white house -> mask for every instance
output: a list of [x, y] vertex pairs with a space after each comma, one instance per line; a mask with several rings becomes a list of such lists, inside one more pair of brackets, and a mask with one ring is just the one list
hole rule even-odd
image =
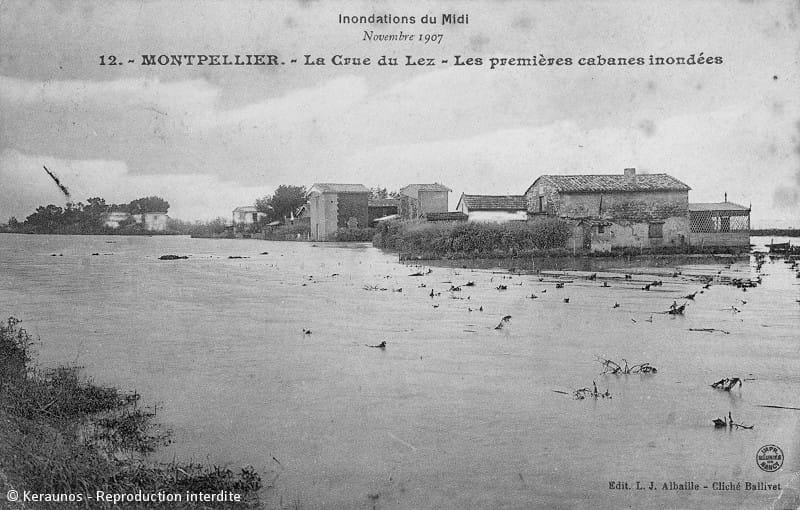
[[167, 222], [169, 218], [166, 212], [149, 212], [142, 214], [135, 214], [130, 217], [138, 224], [142, 224], [146, 231], [153, 231], [162, 232], [167, 230]]
[[249, 225], [257, 223], [267, 215], [259, 210], [254, 206], [241, 206], [234, 209], [232, 215], [234, 225], [244, 224], [245, 225]]
[[457, 205], [456, 209], [461, 212], [467, 215], [468, 222], [493, 222], [524, 221], [528, 219], [526, 197], [522, 195], [472, 195], [462, 194]]
[[120, 228], [120, 223], [130, 218], [130, 214], [128, 212], [120, 211], [115, 211], [107, 213], [105, 221], [104, 226], [111, 228]]

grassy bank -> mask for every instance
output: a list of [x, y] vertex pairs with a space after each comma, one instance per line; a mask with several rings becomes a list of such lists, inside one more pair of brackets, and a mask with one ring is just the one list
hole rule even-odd
[[[248, 467], [237, 471], [185, 463], [158, 464], [148, 460], [148, 454], [169, 443], [171, 434], [154, 421], [154, 413], [141, 405], [139, 394], [99, 386], [81, 376], [79, 367], [63, 366], [48, 371], [35, 366], [32, 354], [33, 341], [17, 319], [10, 318], [0, 324], [0, 478], [0, 508], [203, 508], [226, 509], [260, 508], [257, 492], [262, 486], [260, 475]], [[186, 502], [189, 494], [198, 499], [198, 493], [211, 494], [226, 501]], [[100, 501], [98, 491], [111, 495], [127, 494], [130, 501]], [[164, 498], [168, 494], [181, 494], [182, 502], [158, 502], [159, 494]], [[27, 490], [28, 494], [53, 495], [42, 499], [21, 503]], [[9, 490], [17, 490], [20, 503], [6, 499]]]
[[557, 219], [548, 219], [537, 222], [481, 223], [447, 222], [436, 223], [428, 222], [385, 222], [379, 226], [372, 242], [376, 247], [399, 251], [401, 259], [413, 258], [428, 259], [457, 259], [527, 257], [551, 255], [564, 255], [571, 254], [564, 248], [570, 231], [566, 223]]

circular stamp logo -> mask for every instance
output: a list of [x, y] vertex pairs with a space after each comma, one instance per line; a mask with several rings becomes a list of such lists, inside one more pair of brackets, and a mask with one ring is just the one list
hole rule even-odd
[[759, 468], [764, 471], [769, 472], [775, 472], [783, 466], [784, 456], [782, 449], [775, 445], [769, 444], [761, 447], [756, 454], [756, 461]]

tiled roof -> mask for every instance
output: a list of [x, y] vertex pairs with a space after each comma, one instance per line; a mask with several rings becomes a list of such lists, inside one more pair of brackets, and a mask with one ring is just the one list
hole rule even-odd
[[466, 221], [468, 217], [467, 215], [461, 212], [455, 211], [457, 212], [428, 212], [425, 216], [428, 221]]
[[400, 199], [369, 199], [368, 204], [369, 207], [399, 207]]
[[254, 206], [241, 206], [234, 209], [233, 212], [256, 212], [259, 210]]
[[417, 191], [441, 191], [448, 192], [453, 191], [442, 184], [436, 183], [431, 184], [410, 184], [401, 188], [401, 192], [408, 190], [413, 189]]
[[368, 193], [371, 191], [362, 184], [349, 184], [327, 183], [315, 183], [309, 192], [317, 191], [323, 193]]
[[689, 210], [692, 211], [749, 211], [750, 208], [731, 202], [722, 202], [720, 203], [689, 203]]
[[559, 192], [572, 193], [607, 192], [673, 191], [687, 191], [691, 189], [688, 185], [667, 174], [636, 174], [634, 180], [630, 181], [623, 174], [605, 174], [603, 175], [543, 175], [536, 179], [531, 187], [541, 180], [545, 181], [555, 187]]
[[464, 202], [470, 211], [512, 211], [527, 210], [527, 204], [524, 195], [472, 195], [462, 194], [460, 202]]

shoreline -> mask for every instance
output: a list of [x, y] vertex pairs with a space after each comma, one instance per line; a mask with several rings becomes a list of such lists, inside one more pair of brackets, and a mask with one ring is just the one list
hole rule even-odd
[[160, 503], [169, 502], [172, 508], [186, 509], [203, 508], [213, 497], [214, 508], [227, 509], [262, 508], [258, 493], [263, 486], [260, 475], [249, 465], [236, 472], [224, 467], [174, 461], [166, 464], [150, 460], [149, 455], [171, 442], [171, 432], [155, 421], [156, 412], [140, 404], [141, 397], [138, 393], [95, 385], [91, 379], [82, 375], [80, 367], [65, 365], [45, 370], [36, 365], [32, 351], [34, 340], [14, 317], [0, 323], [0, 435], [4, 439], [0, 445], [0, 479], [9, 490], [0, 497], [14, 508], [160, 508]]

